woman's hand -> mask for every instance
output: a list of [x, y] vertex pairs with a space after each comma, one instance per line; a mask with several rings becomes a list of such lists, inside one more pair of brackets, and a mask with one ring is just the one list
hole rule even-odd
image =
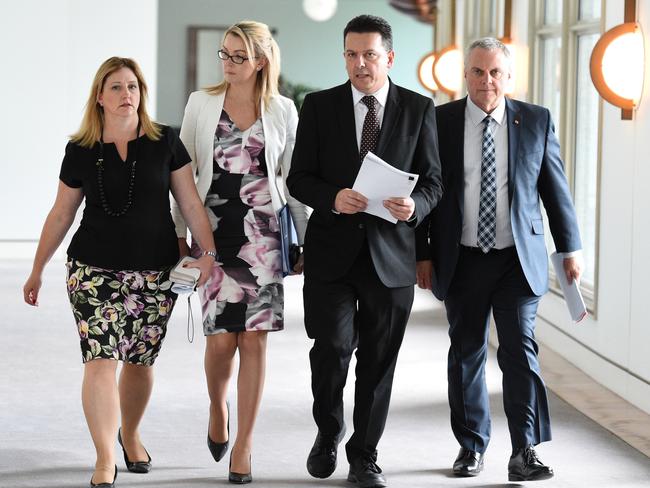
[[290, 274], [296, 274], [302, 274], [302, 273], [304, 269], [304, 253], [301, 253], [296, 263], [293, 268], [293, 273]]
[[200, 270], [200, 274], [199, 278], [197, 282], [197, 287], [204, 285], [211, 275], [213, 266], [215, 262], [214, 256], [207, 255], [203, 255], [195, 261], [188, 263], [184, 264], [184, 267], [189, 268], [196, 268]]
[[42, 280], [40, 275], [32, 273], [27, 280], [23, 288], [24, 301], [28, 304], [34, 306], [38, 306], [38, 297], [40, 289], [42, 285]]

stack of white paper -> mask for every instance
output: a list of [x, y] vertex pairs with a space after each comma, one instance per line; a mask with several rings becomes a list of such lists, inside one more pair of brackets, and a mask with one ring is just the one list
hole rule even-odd
[[371, 152], [368, 152], [364, 159], [352, 189], [364, 195], [368, 200], [368, 206], [364, 212], [377, 216], [393, 223], [398, 222], [383, 205], [383, 201], [389, 198], [405, 198], [410, 196], [418, 180], [418, 175], [402, 171], [390, 165]]
[[577, 282], [574, 280], [569, 284], [563, 266], [564, 254], [553, 252], [550, 257], [553, 266], [567, 305], [570, 314], [573, 321], [577, 323], [583, 320], [587, 315], [586, 307]]

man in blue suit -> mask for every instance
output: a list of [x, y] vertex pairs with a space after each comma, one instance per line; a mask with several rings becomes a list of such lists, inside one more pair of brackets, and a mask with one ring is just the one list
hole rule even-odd
[[417, 278], [419, 287], [430, 289], [445, 305], [449, 322], [448, 388], [452, 429], [461, 447], [452, 470], [456, 476], [474, 476], [480, 473], [490, 436], [489, 398], [485, 382], [485, 368], [490, 310], [494, 317], [499, 341], [498, 362], [503, 374], [503, 397], [513, 450], [508, 466], [509, 481], [551, 479], [554, 470], [540, 462], [533, 447], [552, 438], [545, 385], [540, 374], [537, 343], [534, 338], [536, 310], [541, 297], [548, 290], [548, 265], [540, 200], [544, 203], [557, 252], [565, 252], [564, 269], [569, 280], [579, 280], [581, 272], [581, 244], [575, 211], [563, 168], [559, 146], [549, 111], [543, 107], [505, 98], [504, 89], [511, 75], [510, 56], [506, 47], [497, 39], [485, 38], [471, 44], [465, 57], [465, 77], [469, 97], [437, 107], [436, 113], [444, 195], [430, 215], [429, 225], [422, 224], [417, 234]]

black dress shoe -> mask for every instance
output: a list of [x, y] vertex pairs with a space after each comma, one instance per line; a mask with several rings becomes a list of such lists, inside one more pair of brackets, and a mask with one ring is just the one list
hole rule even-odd
[[209, 434], [209, 428], [208, 431], [207, 440], [207, 444], [212, 456], [217, 463], [225, 456], [229, 445], [229, 404], [230, 403], [226, 402], [227, 408], [227, 428], [228, 438], [225, 443], [220, 443], [212, 441]]
[[251, 469], [248, 473], [239, 473], [233, 472], [230, 468], [232, 464], [232, 451], [231, 454], [229, 468], [229, 477], [228, 479], [230, 483], [239, 484], [244, 484], [251, 483], [253, 479], [252, 476], [252, 462], [250, 455], [249, 458], [249, 465]]
[[113, 488], [115, 487], [115, 483], [117, 476], [118, 470], [117, 472], [117, 467], [115, 464], [115, 472], [113, 481], [110, 483], [104, 482], [106, 483], [101, 483], [97, 484], [93, 483], [92, 478], [91, 476], [90, 484], [90, 488]]
[[345, 434], [346, 428], [344, 423], [342, 430], [335, 437], [323, 435], [319, 430], [307, 460], [307, 469], [310, 475], [317, 478], [328, 478], [335, 471], [337, 464], [337, 458], [338, 446]]
[[373, 459], [363, 457], [351, 461], [349, 473], [347, 479], [350, 482], [354, 483], [360, 488], [383, 488], [387, 486], [386, 480], [380, 468]]
[[477, 476], [482, 471], [484, 464], [484, 454], [464, 448], [461, 448], [457, 457], [453, 465], [453, 473], [455, 476], [466, 477], [470, 477]]
[[554, 473], [552, 468], [543, 464], [538, 457], [532, 445], [514, 451], [508, 463], [508, 477], [509, 481], [532, 481], [549, 479], [553, 477]]
[[151, 458], [149, 454], [145, 449], [148, 459], [147, 461], [139, 461], [131, 462], [128, 458], [127, 453], [123, 445], [121, 437], [121, 428], [118, 432], [118, 442], [123, 450], [123, 454], [126, 466], [128, 471], [135, 473], [144, 474], [148, 473], [151, 469]]

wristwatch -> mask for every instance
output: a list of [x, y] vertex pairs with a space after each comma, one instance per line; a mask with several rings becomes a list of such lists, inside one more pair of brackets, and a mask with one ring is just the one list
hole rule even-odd
[[216, 251], [206, 250], [207, 251], [203, 251], [202, 256], [211, 256], [216, 262], [217, 258], [217, 254]]

